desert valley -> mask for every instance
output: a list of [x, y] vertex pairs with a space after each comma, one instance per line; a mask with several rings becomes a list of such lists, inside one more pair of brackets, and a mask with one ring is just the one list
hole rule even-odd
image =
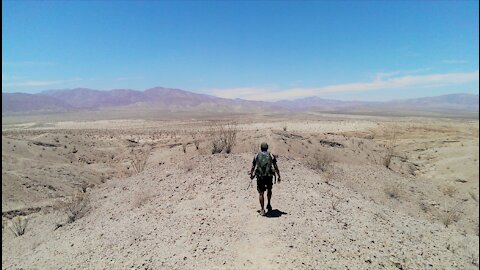
[[[150, 104], [139, 101], [87, 109], [57, 102], [52, 112], [4, 113], [2, 123], [2, 269], [9, 269], [252, 269], [478, 269], [479, 243], [479, 141], [478, 100], [476, 111], [458, 112], [449, 107], [450, 114], [433, 110], [405, 115], [406, 110], [388, 111], [379, 106], [372, 112], [358, 106], [348, 112], [343, 105], [323, 111], [314, 108], [299, 110], [292, 106], [242, 101], [195, 99], [181, 91], [181, 97], [161, 103]], [[266, 217], [259, 216], [258, 193], [248, 174], [254, 157], [263, 141], [268, 142], [272, 153], [277, 155], [282, 181], [273, 185], [272, 210]], [[225, 112], [212, 113], [214, 103]]]

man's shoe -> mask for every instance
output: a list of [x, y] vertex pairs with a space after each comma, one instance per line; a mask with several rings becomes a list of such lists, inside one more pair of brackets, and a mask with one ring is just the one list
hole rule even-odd
[[272, 210], [272, 208], [270, 204], [267, 205], [267, 210], [270, 211]]
[[263, 210], [260, 210], [259, 214], [262, 216], [265, 216], [266, 215], [265, 210], [261, 209]]

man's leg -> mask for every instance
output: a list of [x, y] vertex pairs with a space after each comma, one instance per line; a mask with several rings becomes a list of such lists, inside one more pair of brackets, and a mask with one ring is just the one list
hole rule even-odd
[[266, 205], [270, 206], [271, 197], [272, 195], [272, 191], [270, 188], [267, 192], [267, 196], [268, 204]]
[[266, 188], [267, 186], [267, 196], [268, 202], [267, 207], [268, 211], [271, 211], [272, 209], [270, 202], [271, 201], [272, 191], [273, 182], [272, 179], [274, 177], [269, 177], [267, 181]]
[[261, 208], [261, 210], [264, 210], [264, 192], [259, 192], [259, 200]]

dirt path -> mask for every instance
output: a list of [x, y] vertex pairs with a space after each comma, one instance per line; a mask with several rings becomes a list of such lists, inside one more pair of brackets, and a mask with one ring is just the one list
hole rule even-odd
[[248, 219], [244, 225], [244, 231], [247, 236], [247, 238], [241, 240], [237, 245], [238, 251], [237, 250], [238, 256], [236, 266], [243, 267], [250, 269], [276, 269], [274, 260], [279, 255], [273, 242], [275, 235], [272, 234], [268, 227], [268, 220], [263, 217], [259, 216]]
[[[240, 215], [248, 217], [241, 226], [242, 232], [246, 237], [235, 244], [237, 256], [234, 264], [236, 267], [248, 269], [280, 269], [279, 259], [282, 255], [282, 244], [277, 234], [279, 231], [272, 228], [278, 224], [282, 218], [278, 216], [279, 211], [276, 207], [282, 207], [278, 199], [285, 196], [278, 185], [274, 185], [272, 200], [272, 204], [274, 207], [273, 212], [267, 213], [267, 217], [260, 216], [258, 212], [259, 208], [258, 194], [256, 190], [256, 180], [254, 179], [250, 188], [247, 190], [249, 203], [247, 207], [242, 207]], [[271, 132], [267, 130], [265, 142], [272, 142], [271, 137]], [[267, 202], [266, 193], [265, 195], [265, 205]]]

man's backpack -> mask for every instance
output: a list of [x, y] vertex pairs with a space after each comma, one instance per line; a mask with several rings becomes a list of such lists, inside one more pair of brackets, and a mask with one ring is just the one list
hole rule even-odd
[[258, 177], [272, 176], [273, 175], [272, 162], [272, 158], [269, 152], [259, 152], [257, 156], [257, 164], [255, 174]]

